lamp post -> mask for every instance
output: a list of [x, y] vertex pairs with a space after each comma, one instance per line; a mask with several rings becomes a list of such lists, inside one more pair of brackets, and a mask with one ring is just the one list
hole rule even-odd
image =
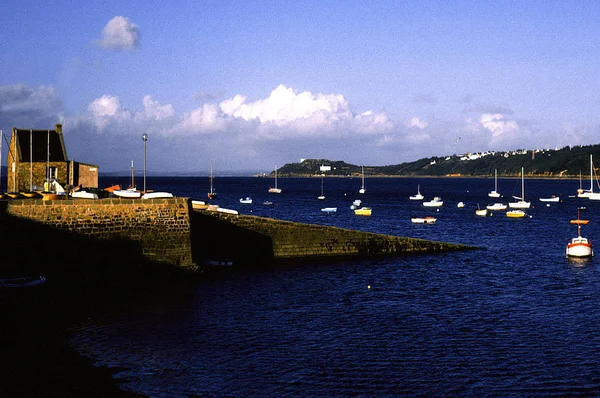
[[144, 142], [144, 176], [143, 189], [144, 194], [146, 191], [146, 143], [148, 139], [148, 135], [144, 133], [142, 136], [142, 138]]

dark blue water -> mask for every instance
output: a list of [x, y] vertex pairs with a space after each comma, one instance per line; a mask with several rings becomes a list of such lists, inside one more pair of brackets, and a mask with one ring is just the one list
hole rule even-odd
[[[214, 203], [249, 214], [419, 238], [476, 245], [484, 250], [445, 254], [350, 261], [334, 264], [306, 264], [259, 271], [228, 269], [212, 277], [180, 286], [166, 286], [163, 290], [85, 319], [72, 329], [71, 343], [78, 351], [103, 365], [118, 368], [123, 388], [153, 396], [388, 396], [392, 395], [461, 396], [529, 396], [600, 395], [600, 273], [597, 260], [572, 262], [565, 258], [565, 245], [577, 231], [568, 221], [577, 216], [577, 205], [587, 205], [584, 217], [592, 221], [581, 232], [591, 240], [600, 235], [600, 203], [567, 197], [575, 194], [579, 181], [526, 180], [526, 196], [533, 203], [526, 219], [508, 219], [502, 211], [486, 218], [475, 216], [475, 208], [494, 202], [486, 196], [493, 187], [493, 179], [367, 179], [367, 193], [359, 196], [360, 179], [325, 179], [325, 202], [318, 201], [321, 179], [279, 179], [282, 195], [267, 194], [272, 179], [254, 178], [215, 178], [219, 198]], [[176, 195], [204, 199], [209, 188], [208, 178], [148, 178], [148, 188], [171, 191]], [[419, 184], [426, 199], [440, 195], [445, 202], [439, 212], [409, 200]], [[349, 205], [359, 197], [374, 210], [371, 217], [354, 216]], [[498, 188], [506, 197], [520, 193], [520, 180], [501, 179]], [[439, 219], [435, 225], [411, 224], [410, 216], [435, 214]], [[548, 206], [538, 201], [539, 196], [561, 195], [564, 201]], [[254, 200], [253, 205], [240, 205], [238, 199], [250, 195]], [[334, 215], [319, 212], [324, 207], [339, 207]], [[100, 184], [111, 185], [116, 179], [103, 179]], [[458, 200], [466, 203], [466, 208], [456, 208]], [[266, 199], [275, 202], [272, 206], [262, 205]]]

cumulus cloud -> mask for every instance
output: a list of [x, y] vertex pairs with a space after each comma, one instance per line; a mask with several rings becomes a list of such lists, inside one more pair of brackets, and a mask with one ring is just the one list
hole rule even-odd
[[488, 130], [492, 133], [492, 137], [498, 137], [518, 131], [519, 127], [516, 121], [512, 120], [508, 120], [504, 119], [504, 115], [498, 113], [494, 114], [482, 114], [480, 118], [479, 122], [484, 128]]
[[[263, 98], [251, 102], [244, 94], [233, 95], [219, 102], [209, 101], [187, 110], [179, 110], [169, 103], [160, 101], [147, 94], [132, 104], [126, 104], [116, 93], [100, 95], [88, 104], [86, 112], [63, 117], [63, 105], [54, 89], [47, 87], [32, 88], [25, 85], [0, 86], [0, 128], [8, 129], [13, 126], [48, 129], [58, 122], [63, 122], [69, 156], [77, 160], [99, 165], [103, 171], [126, 170], [130, 161], [142, 162], [142, 133], [149, 134], [149, 170], [156, 169], [168, 171], [199, 170], [198, 161], [216, 160], [224, 170], [260, 169], [265, 164], [283, 164], [304, 157], [325, 157], [367, 164], [395, 164], [430, 156], [491, 149], [502, 150], [533, 147], [542, 135], [540, 126], [531, 127], [502, 112], [482, 112], [467, 119], [441, 120], [434, 118], [426, 120], [419, 116], [409, 116], [401, 123], [394, 122], [386, 113], [373, 110], [355, 110], [342, 94], [301, 92], [281, 84]], [[599, 132], [574, 128], [557, 128], [557, 137], [563, 129], [581, 137], [596, 136]], [[460, 135], [460, 148], [454, 141]]]
[[98, 42], [104, 48], [116, 50], [129, 50], [139, 46], [140, 36], [139, 27], [131, 22], [130, 22], [128, 18], [121, 16], [115, 16], [105, 26], [102, 33], [102, 39]]

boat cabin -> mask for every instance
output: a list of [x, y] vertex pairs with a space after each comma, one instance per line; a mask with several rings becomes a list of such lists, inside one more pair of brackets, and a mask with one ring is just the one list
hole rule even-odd
[[9, 147], [7, 184], [8, 192], [19, 192], [43, 190], [45, 182], [55, 180], [64, 187], [68, 185], [98, 188], [98, 166], [68, 160], [61, 124], [56, 124], [54, 130], [45, 130], [13, 128]]

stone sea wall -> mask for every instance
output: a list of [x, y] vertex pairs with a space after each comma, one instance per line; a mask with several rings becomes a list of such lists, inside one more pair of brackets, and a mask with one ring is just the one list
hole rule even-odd
[[[273, 258], [278, 259], [347, 256], [354, 256], [371, 257], [375, 256], [417, 254], [473, 249], [474, 247], [464, 245], [393, 236], [352, 230], [334, 227], [300, 223], [246, 215], [237, 215], [208, 211], [203, 211], [204, 218], [209, 217], [222, 221], [212, 223], [212, 228], [216, 235], [223, 234], [223, 239], [228, 234], [227, 229], [231, 229], [230, 237], [234, 230], [230, 226], [234, 226], [240, 230], [253, 232], [256, 239], [256, 244], [265, 246], [265, 238], [269, 243]], [[198, 222], [208, 224], [208, 220]], [[263, 237], [261, 242], [257, 237]], [[252, 239], [251, 235], [245, 239]]]
[[[13, 200], [6, 201], [6, 215], [40, 223], [53, 228], [102, 241], [128, 241], [139, 245], [142, 256], [149, 260], [184, 267], [193, 267], [190, 233], [189, 201], [185, 198], [153, 199], [146, 200], [110, 198], [111, 199], [93, 200], [79, 199], [46, 201], [35, 199]], [[60, 252], [69, 251], [69, 247], [59, 247]], [[112, 253], [106, 253], [108, 259]]]

